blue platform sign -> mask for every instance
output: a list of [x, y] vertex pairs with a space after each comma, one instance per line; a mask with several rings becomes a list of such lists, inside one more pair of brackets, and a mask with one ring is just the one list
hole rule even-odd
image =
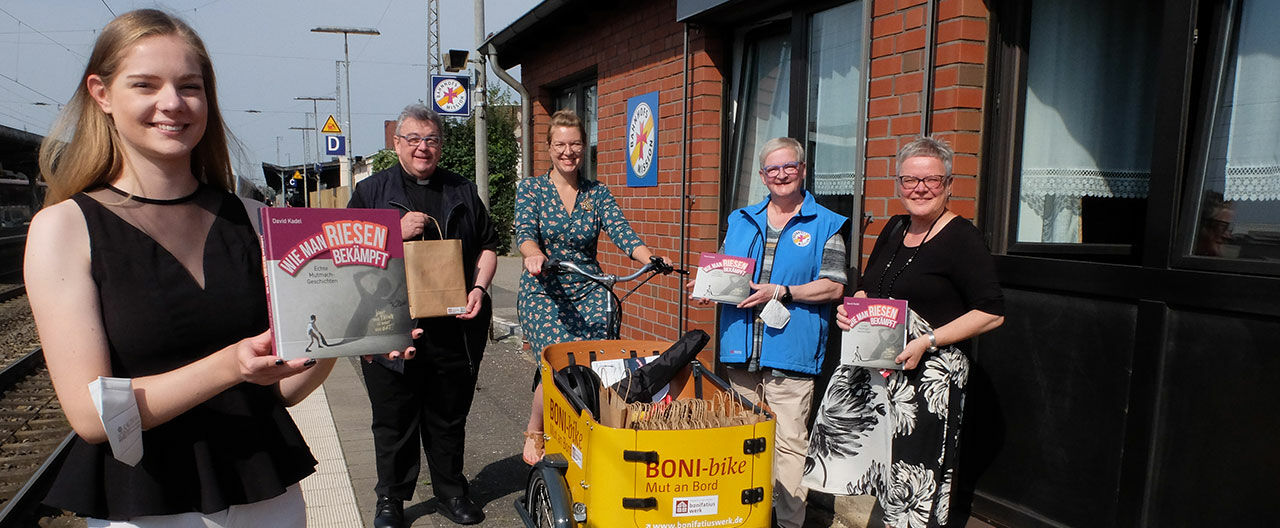
[[628, 99], [627, 106], [627, 132], [624, 158], [627, 162], [627, 187], [649, 187], [657, 185], [658, 165], [657, 161], [658, 105], [658, 90]]
[[431, 74], [431, 108], [443, 116], [451, 116], [466, 117], [470, 115], [471, 106], [470, 101], [469, 84], [470, 80], [468, 76], [462, 75], [441, 75]]
[[342, 156], [346, 155], [346, 145], [345, 136], [337, 135], [324, 136], [326, 145], [325, 150], [325, 155], [334, 156]]

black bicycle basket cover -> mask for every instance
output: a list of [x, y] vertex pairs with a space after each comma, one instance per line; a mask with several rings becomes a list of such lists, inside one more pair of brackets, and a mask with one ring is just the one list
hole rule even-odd
[[565, 367], [556, 372], [554, 377], [557, 386], [570, 402], [576, 407], [581, 406], [592, 413], [594, 417], [599, 417], [599, 392], [601, 385], [600, 377], [588, 366], [579, 364]]

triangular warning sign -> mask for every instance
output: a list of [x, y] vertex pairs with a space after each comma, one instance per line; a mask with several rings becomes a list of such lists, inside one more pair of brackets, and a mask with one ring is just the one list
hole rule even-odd
[[334, 116], [330, 115], [324, 125], [321, 131], [322, 133], [333, 134], [341, 134], [342, 132], [339, 126], [334, 118]]

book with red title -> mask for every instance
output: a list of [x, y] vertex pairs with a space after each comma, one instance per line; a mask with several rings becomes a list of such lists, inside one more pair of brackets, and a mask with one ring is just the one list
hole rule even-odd
[[746, 299], [751, 293], [750, 282], [754, 275], [755, 260], [751, 258], [732, 256], [716, 253], [702, 252], [700, 257], [692, 295], [693, 298], [705, 299], [721, 303], [736, 305]]
[[844, 301], [844, 307], [849, 316], [851, 329], [842, 333], [841, 364], [883, 369], [902, 369], [903, 365], [895, 362], [895, 358], [902, 353], [907, 342], [908, 322], [909, 313], [907, 300], [846, 297]]
[[398, 214], [391, 209], [262, 208], [260, 212], [265, 271], [270, 317], [276, 355], [284, 359], [304, 357], [319, 358], [361, 355], [379, 355], [410, 346], [414, 321], [409, 314], [403, 253]]

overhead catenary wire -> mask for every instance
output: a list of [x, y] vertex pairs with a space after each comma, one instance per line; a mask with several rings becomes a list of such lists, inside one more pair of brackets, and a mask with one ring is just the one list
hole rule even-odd
[[0, 77], [8, 80], [42, 97], [55, 104], [63, 105], [63, 102], [53, 98], [29, 86], [14, 78], [0, 72]]
[[25, 26], [29, 28], [34, 32], [40, 35], [61, 47], [68, 52], [78, 57], [83, 60], [87, 60], [87, 57], [78, 52], [75, 51], [65, 45], [20, 19], [3, 8], [0, 8], [0, 12], [1, 12], [17, 21], [20, 26]]

